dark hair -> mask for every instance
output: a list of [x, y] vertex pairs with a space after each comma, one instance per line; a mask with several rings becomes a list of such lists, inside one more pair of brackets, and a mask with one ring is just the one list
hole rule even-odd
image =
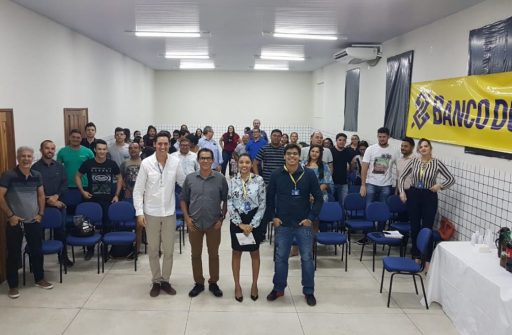
[[390, 130], [386, 127], [382, 127], [378, 129], [377, 133], [380, 134], [378, 133], [382, 134], [385, 134], [389, 136], [390, 134]]
[[331, 138], [328, 137], [323, 140], [324, 141], [329, 141], [331, 146], [331, 147], [335, 145], [334, 144]]
[[361, 146], [363, 146], [367, 148], [369, 147], [369, 143], [368, 145], [367, 141], [361, 140], [363, 141], [359, 141], [358, 148]]
[[212, 159], [214, 159], [214, 154], [212, 150], [208, 148], [202, 148], [198, 151], [197, 155], [197, 159], [199, 162], [200, 158], [200, 154], [204, 152], [209, 152], [211, 156]]
[[183, 137], [191, 133], [187, 130], [181, 130], [179, 131], [180, 137]]
[[81, 135], [82, 137], [82, 134], [80, 130], [76, 128], [72, 128], [74, 129], [71, 129], [69, 134], [70, 136], [75, 133], [77, 133]]
[[102, 139], [97, 139], [95, 142], [95, 148], [98, 144], [102, 144], [108, 146], [106, 141], [105, 141]]
[[164, 130], [163, 130], [159, 132], [158, 132], [155, 137], [155, 143], [159, 137], [164, 137], [168, 139], [169, 142], [170, 140], [170, 135], [168, 131]]
[[248, 157], [252, 164], [252, 161], [251, 156], [247, 153], [243, 153], [239, 155], [238, 158], [239, 159], [242, 157]]
[[275, 133], [279, 133], [282, 137], [282, 131], [279, 129], [274, 129], [271, 131], [271, 135]]
[[203, 132], [201, 128], [197, 128], [194, 134], [197, 138], [198, 130], [201, 134], [201, 136]]
[[237, 132], [235, 131], [235, 127], [232, 125], [228, 125], [227, 130], [227, 132], [229, 132], [229, 128], [233, 128], [233, 133]]
[[245, 127], [244, 129], [244, 133], [249, 133], [251, 130], [251, 128], [249, 127]]
[[418, 142], [418, 150], [420, 145], [423, 142], [427, 142], [430, 148], [432, 148], [432, 146], [431, 141], [425, 138], [421, 138]]
[[139, 144], [140, 146], [140, 143], [143, 138], [140, 136], [136, 136], [135, 138], [134, 136], [133, 142], [135, 142]]
[[344, 133], [338, 133], [335, 138], [336, 138], [337, 141], [339, 137], [343, 137], [343, 138], [347, 139], [347, 135]]
[[319, 173], [318, 179], [320, 180], [324, 178], [324, 164], [322, 159], [323, 157], [323, 153], [324, 149], [323, 146], [314, 144], [309, 147], [308, 156], [306, 164], [306, 167], [311, 162], [311, 158], [310, 154], [312, 149], [314, 148], [318, 148], [320, 152], [317, 162]]
[[188, 130], [188, 126], [186, 124], [182, 124], [180, 127], [180, 130]]
[[180, 134], [180, 130], [176, 129], [173, 131], [173, 135], [176, 134]]
[[198, 139], [199, 141], [198, 137], [192, 134], [187, 135], [186, 138], [192, 143], [190, 144], [197, 145], [198, 143]]
[[43, 148], [46, 143], [55, 143], [51, 140], [47, 139], [47, 140], [42, 141], [40, 145], [40, 149], [44, 149]]
[[85, 125], [84, 130], [87, 130], [87, 128], [92, 127], [96, 130], [96, 127], [94, 123], [93, 122], [89, 122]]
[[125, 132], [124, 128], [120, 127], [116, 127], [114, 132], [114, 136], [117, 132], [121, 132], [125, 133]]
[[410, 137], [405, 137], [401, 140], [408, 143], [414, 148], [415, 147], [415, 143], [413, 139]]
[[289, 144], [287, 144], [284, 148], [284, 154], [285, 154], [290, 150], [296, 149], [300, 155], [301, 151], [301, 149], [297, 144], [291, 143]]
[[125, 141], [127, 144], [130, 141], [131, 133], [129, 128], [124, 128], [123, 130], [126, 136]]
[[156, 133], [157, 131], [157, 130], [154, 126], [150, 125], [149, 125], [147, 129], [147, 133], [145, 134], [149, 134], [149, 132], [152, 128]]

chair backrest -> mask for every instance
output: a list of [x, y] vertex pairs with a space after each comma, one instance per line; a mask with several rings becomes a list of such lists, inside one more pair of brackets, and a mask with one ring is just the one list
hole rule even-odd
[[425, 256], [428, 251], [429, 245], [431, 241], [432, 234], [432, 230], [428, 228], [422, 228], [419, 233], [417, 237], [417, 241], [416, 242], [418, 250], [419, 250], [422, 257]]
[[366, 216], [367, 220], [375, 222], [384, 222], [390, 219], [391, 215], [391, 214], [388, 207], [386, 203], [382, 202], [373, 202], [368, 205], [368, 206], [366, 210]]
[[360, 190], [360, 187], [362, 186], [358, 185], [350, 184], [348, 190], [348, 194], [352, 194], [355, 193], [359, 194]]
[[44, 212], [44, 216], [40, 224], [42, 229], [50, 229], [61, 228], [62, 226], [62, 213], [59, 209], [51, 207], [47, 207]]
[[109, 206], [108, 212], [108, 216], [110, 221], [119, 222], [123, 222], [132, 221], [135, 216], [135, 211], [134, 207], [131, 203], [124, 201], [119, 201], [121, 202], [114, 203]]
[[94, 225], [97, 226], [102, 224], [102, 219], [103, 215], [102, 208], [98, 203], [92, 202], [85, 202], [78, 204], [77, 209], [76, 207], [75, 215], [82, 215], [86, 217], [91, 220]]
[[407, 205], [403, 203], [398, 195], [390, 195], [387, 199], [387, 203], [389, 207], [390, 212], [394, 214], [396, 214], [403, 213], [407, 211]]
[[62, 194], [60, 198], [63, 203], [68, 207], [72, 206], [76, 206], [82, 202], [82, 197], [79, 190], [77, 189], [68, 189], [67, 191]]
[[346, 197], [343, 205], [346, 211], [358, 211], [365, 210], [365, 206], [366, 204], [365, 199], [361, 197], [362, 196], [358, 193], [348, 193]]
[[341, 207], [338, 202], [324, 202], [321, 210], [319, 216], [319, 221], [330, 222], [338, 222], [343, 220], [343, 212]]

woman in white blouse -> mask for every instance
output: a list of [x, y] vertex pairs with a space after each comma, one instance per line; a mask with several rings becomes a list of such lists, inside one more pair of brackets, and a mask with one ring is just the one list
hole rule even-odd
[[[238, 162], [239, 173], [230, 180], [228, 198], [227, 204], [231, 222], [230, 227], [232, 246], [232, 268], [235, 285], [235, 299], [239, 302], [243, 301], [242, 290], [240, 284], [240, 268], [241, 256], [243, 251], [249, 251], [252, 259], [252, 270], [253, 278], [251, 290], [251, 300], [258, 300], [258, 290], [257, 283], [260, 265], [259, 245], [264, 238], [265, 230], [265, 226], [260, 224], [265, 211], [265, 185], [262, 177], [251, 173], [252, 167], [252, 163], [249, 154], [245, 153], [240, 155]], [[254, 239], [254, 242], [250, 244], [240, 245], [239, 239], [249, 240]]]

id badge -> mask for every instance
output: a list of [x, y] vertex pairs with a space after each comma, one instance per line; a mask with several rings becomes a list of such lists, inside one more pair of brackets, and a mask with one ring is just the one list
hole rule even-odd
[[245, 202], [244, 207], [245, 212], [249, 212], [251, 210], [251, 206], [249, 202]]
[[420, 189], [424, 189], [425, 187], [424, 183], [423, 181], [419, 181], [417, 185], [417, 188]]
[[295, 188], [291, 190], [291, 195], [294, 196], [300, 196], [300, 189]]

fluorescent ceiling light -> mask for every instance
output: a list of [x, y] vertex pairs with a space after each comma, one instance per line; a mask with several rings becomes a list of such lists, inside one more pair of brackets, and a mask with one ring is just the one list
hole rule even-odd
[[286, 64], [262, 64], [256, 63], [254, 66], [254, 70], [264, 70], [283, 71], [288, 71], [289, 69], [288, 65]]
[[175, 32], [155, 31], [135, 31], [135, 35], [138, 37], [163, 37], [174, 38], [172, 37], [181, 38], [197, 38], [201, 37], [201, 33], [199, 32]]
[[180, 61], [180, 65], [179, 68], [182, 69], [215, 69], [215, 65], [213, 61]]
[[284, 33], [274, 32], [273, 37], [279, 38], [283, 38], [304, 39], [325, 40], [337, 40], [338, 36], [337, 35], [317, 34], [311, 34], [289, 33]]
[[172, 52], [168, 52], [165, 54], [165, 58], [170, 59], [208, 59], [211, 57], [207, 54], [200, 54], [188, 53]]
[[297, 61], [304, 61], [305, 59], [306, 58], [302, 57], [294, 55], [287, 55], [281, 54], [283, 55], [273, 54], [264, 54], [262, 53], [260, 57], [260, 59], [269, 60], [278, 60]]

